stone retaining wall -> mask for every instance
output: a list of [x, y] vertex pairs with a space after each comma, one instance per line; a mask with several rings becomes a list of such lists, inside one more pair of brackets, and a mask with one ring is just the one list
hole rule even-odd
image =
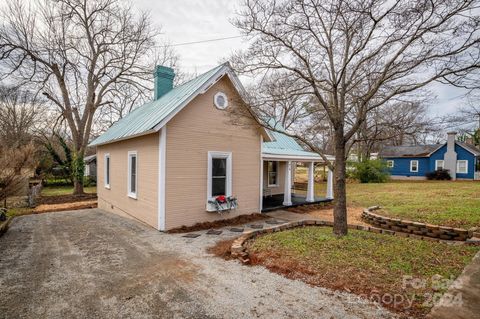
[[429, 224], [394, 218], [391, 218], [372, 213], [379, 208], [377, 205], [364, 210], [362, 214], [362, 219], [373, 226], [388, 230], [432, 238], [447, 240], [465, 241], [473, 236], [473, 232], [463, 229]]
[[[248, 253], [244, 244], [248, 241], [260, 235], [276, 232], [298, 227], [315, 226], [333, 227], [333, 222], [317, 220], [302, 220], [288, 223], [263, 229], [248, 231], [241, 236], [234, 240], [231, 246], [231, 255], [234, 257], [239, 259], [244, 262], [249, 262]], [[348, 229], [353, 229], [367, 231], [382, 234], [399, 236], [400, 237], [408, 237], [417, 239], [455, 244], [480, 245], [480, 243], [476, 241], [472, 242], [459, 241], [455, 242], [450, 241], [439, 238], [433, 238], [431, 237], [418, 235], [413, 233], [399, 232], [388, 229], [384, 229], [376, 227], [348, 224]]]

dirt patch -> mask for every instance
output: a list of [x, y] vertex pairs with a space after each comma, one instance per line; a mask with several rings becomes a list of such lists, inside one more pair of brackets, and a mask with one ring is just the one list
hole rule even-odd
[[[319, 219], [327, 221], [333, 221], [333, 206], [332, 202], [327, 204], [323, 204], [309, 205], [300, 206], [288, 209], [289, 211], [301, 214], [306, 214]], [[353, 206], [349, 206], [347, 209], [347, 223], [352, 224], [364, 225], [368, 226], [369, 224], [362, 220], [361, 216], [364, 209], [363, 207]]]
[[96, 200], [91, 200], [75, 202], [71, 202], [54, 204], [42, 204], [37, 206], [33, 209], [33, 213], [36, 214], [50, 212], [54, 212], [74, 210], [94, 208], [98, 207], [97, 206], [97, 200], [95, 199]]
[[233, 241], [237, 238], [233, 238], [231, 239], [223, 240], [216, 243], [214, 246], [207, 248], [207, 252], [212, 254], [218, 257], [220, 257], [226, 260], [229, 260], [234, 259], [231, 254], [231, 247], [233, 243]]
[[[347, 210], [347, 222], [348, 224], [352, 224], [363, 225], [368, 226], [369, 224], [364, 221], [361, 217], [364, 208], [358, 207], [348, 207]], [[325, 208], [327, 209], [322, 209], [309, 212], [308, 214], [311, 216], [319, 218], [322, 220], [328, 221], [332, 221], [333, 223], [333, 208]]]
[[244, 224], [255, 221], [262, 220], [270, 218], [271, 217], [258, 213], [247, 215], [241, 215], [234, 218], [229, 219], [225, 219], [211, 222], [206, 222], [198, 223], [192, 226], [183, 226], [169, 230], [168, 233], [183, 233], [188, 232], [205, 230], [215, 228], [219, 228], [223, 227], [239, 225]]

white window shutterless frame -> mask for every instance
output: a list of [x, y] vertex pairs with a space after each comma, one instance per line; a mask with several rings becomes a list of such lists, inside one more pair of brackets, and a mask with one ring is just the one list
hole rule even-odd
[[463, 174], [467, 174], [468, 172], [468, 160], [457, 160], [457, 173]]
[[419, 165], [418, 160], [411, 160], [410, 163], [410, 172], [418, 172]]
[[267, 164], [267, 186], [270, 187], [275, 187], [279, 186], [278, 181], [278, 169], [279, 163], [276, 161], [268, 161]]
[[110, 170], [111, 165], [110, 154], [106, 153], [104, 157], [104, 187], [108, 189], [110, 189]]
[[207, 200], [210, 200], [219, 195], [232, 196], [232, 152], [223, 152], [209, 151], [208, 154], [208, 165], [207, 188]]
[[435, 170], [439, 170], [442, 169], [443, 171], [444, 167], [444, 160], [436, 160], [435, 163]]
[[135, 151], [129, 151], [128, 154], [128, 174], [127, 183], [128, 197], [135, 199], [137, 199], [138, 187], [138, 159], [137, 152]]

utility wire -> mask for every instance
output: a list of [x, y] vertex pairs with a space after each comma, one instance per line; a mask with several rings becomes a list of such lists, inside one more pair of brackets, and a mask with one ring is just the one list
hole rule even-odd
[[211, 42], [226, 40], [231, 39], [244, 37], [241, 35], [238, 36], [235, 36], [219, 38], [210, 39], [197, 41], [181, 43], [172, 44], [168, 45], [169, 44], [163, 46], [165, 47], [173, 47], [190, 45], [195, 44]]

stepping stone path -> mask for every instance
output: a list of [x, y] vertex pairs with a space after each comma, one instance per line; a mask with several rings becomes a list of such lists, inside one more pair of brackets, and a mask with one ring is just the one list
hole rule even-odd
[[239, 232], [239, 233], [244, 231], [244, 228], [230, 228], [230, 231], [233, 232]]
[[200, 234], [192, 233], [188, 233], [190, 234], [187, 234], [181, 237], [190, 238], [196, 238], [200, 236]]
[[284, 222], [277, 220], [266, 220], [265, 223], [268, 224], [272, 225], [276, 225], [284, 223]]
[[217, 230], [211, 229], [205, 234], [212, 235], [218, 235], [222, 234], [222, 231], [221, 230]]
[[253, 224], [249, 225], [251, 228], [256, 229], [262, 229], [263, 227], [263, 225], [261, 224]]

